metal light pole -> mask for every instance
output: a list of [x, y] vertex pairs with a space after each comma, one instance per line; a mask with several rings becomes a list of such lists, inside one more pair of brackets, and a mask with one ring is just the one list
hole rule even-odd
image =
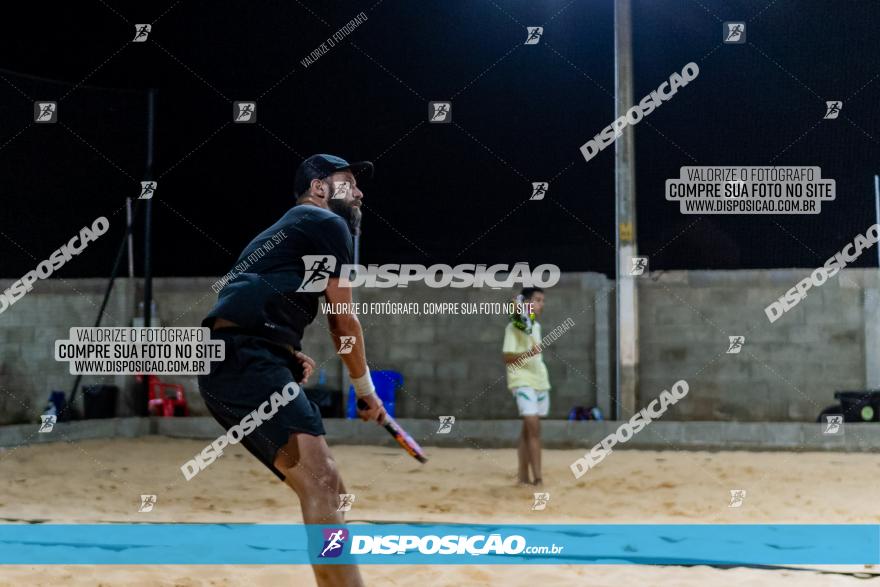
[[[144, 283], [143, 292], [144, 314], [144, 327], [150, 327], [152, 323], [152, 204], [152, 197], [144, 201], [145, 216], [144, 225]], [[155, 178], [153, 169], [155, 148], [156, 89], [150, 89], [147, 96], [148, 116], [146, 155], [146, 161], [144, 175], [144, 181], [151, 181]], [[144, 373], [142, 383], [139, 389], [135, 394], [135, 413], [140, 416], [148, 416], [149, 373]]]
[[[614, 405], [614, 419], [621, 419], [622, 414], [630, 415], [635, 411], [638, 387], [638, 315], [637, 290], [634, 278], [631, 274], [631, 258], [637, 255], [636, 236], [635, 185], [634, 160], [634, 142], [632, 126], [627, 125], [615, 144], [615, 195], [616, 217], [616, 315], [617, 337], [616, 370], [616, 390]], [[632, 75], [632, 31], [631, 0], [615, 0], [614, 18], [615, 68], [615, 119], [624, 115], [633, 104]]]
[[[880, 175], [874, 175], [875, 199], [875, 219], [876, 223], [880, 224]], [[878, 246], [878, 268], [880, 268], [880, 246]]]

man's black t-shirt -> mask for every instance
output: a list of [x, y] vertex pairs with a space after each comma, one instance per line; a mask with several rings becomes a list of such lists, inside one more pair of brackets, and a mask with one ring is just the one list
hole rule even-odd
[[[317, 313], [319, 300], [328, 278], [339, 276], [342, 264], [352, 264], [352, 238], [347, 223], [333, 212], [311, 205], [299, 205], [289, 210], [274, 224], [255, 237], [244, 249], [230, 274], [234, 277], [220, 291], [216, 305], [202, 322], [203, 326], [211, 327], [216, 318], [225, 318], [254, 334], [301, 349], [301, 340], [305, 327], [313, 321]], [[323, 271], [310, 271], [307, 283], [312, 291], [297, 291], [303, 281], [307, 269], [318, 267]], [[304, 263], [304, 255], [322, 256], [316, 261], [312, 258]]]

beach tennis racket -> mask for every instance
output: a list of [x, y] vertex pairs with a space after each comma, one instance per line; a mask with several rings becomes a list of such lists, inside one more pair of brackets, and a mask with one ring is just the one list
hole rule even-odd
[[[423, 449], [419, 445], [391, 416], [386, 413], [385, 422], [383, 426], [396, 441], [413, 457], [420, 462], [424, 464], [428, 460]], [[363, 400], [359, 399], [356, 404], [360, 410], [364, 410], [369, 407]]]

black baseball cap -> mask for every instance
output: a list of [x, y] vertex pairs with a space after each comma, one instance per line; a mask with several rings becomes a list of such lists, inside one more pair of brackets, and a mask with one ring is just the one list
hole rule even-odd
[[373, 177], [373, 162], [363, 161], [351, 163], [340, 157], [327, 154], [315, 154], [304, 160], [297, 169], [294, 187], [296, 195], [300, 195], [308, 189], [310, 182], [314, 179], [322, 179], [338, 171], [349, 170], [359, 179], [363, 176], [369, 179]]

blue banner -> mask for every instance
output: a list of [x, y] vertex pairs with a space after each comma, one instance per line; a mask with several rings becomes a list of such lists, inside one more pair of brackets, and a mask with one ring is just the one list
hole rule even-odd
[[240, 524], [106, 524], [30, 525], [0, 525], [0, 564], [453, 564], [610, 564], [693, 565], [880, 564], [880, 525], [629, 525], [349, 524], [344, 526]]

